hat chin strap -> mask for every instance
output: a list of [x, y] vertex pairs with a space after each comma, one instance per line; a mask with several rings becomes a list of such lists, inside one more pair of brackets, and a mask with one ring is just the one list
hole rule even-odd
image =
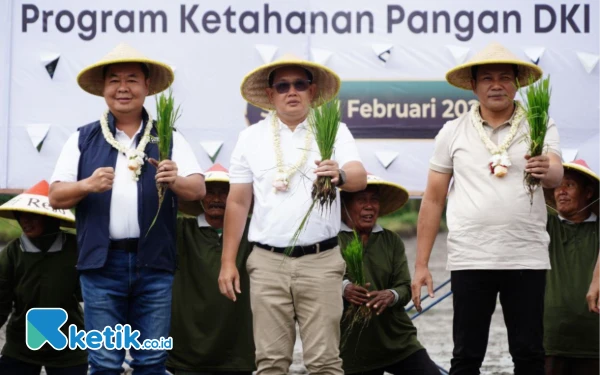
[[348, 218], [352, 225], [352, 229], [354, 230], [354, 227], [355, 225], [351, 217], [347, 208], [347, 207], [343, 201], [342, 202], [341, 206], [342, 206]]
[[579, 213], [585, 210], [596, 203], [597, 202], [598, 202], [600, 198], [598, 198], [596, 199], [589, 204], [585, 206], [585, 207], [578, 211], [576, 212]]
[[[593, 201], [575, 213], [576, 214], [577, 214], [585, 210], [593, 205], [597, 202], [598, 202], [600, 198], [597, 198], [597, 199]], [[549, 206], [551, 205], [545, 205], [552, 210], [557, 213], [559, 213], [559, 212], [556, 208]]]

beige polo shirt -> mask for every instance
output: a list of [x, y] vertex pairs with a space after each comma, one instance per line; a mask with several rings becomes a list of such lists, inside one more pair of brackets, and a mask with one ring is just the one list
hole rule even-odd
[[[518, 132], [507, 151], [512, 164], [504, 177], [498, 178], [491, 173], [489, 163], [491, 156], [473, 125], [470, 111], [458, 118], [446, 123], [435, 138], [434, 154], [430, 161], [430, 169], [443, 173], [453, 173], [453, 180], [449, 192], [447, 209], [448, 241], [448, 270], [485, 269], [550, 269], [548, 250], [549, 237], [546, 231], [547, 215], [542, 188], [535, 192], [532, 206], [524, 184], [524, 172], [526, 161], [528, 124], [526, 119], [522, 120]], [[484, 129], [494, 144], [501, 144], [510, 131], [512, 117], [508, 122], [494, 129], [483, 120]], [[547, 150], [560, 156], [559, 135], [554, 121], [550, 119], [546, 138]]]

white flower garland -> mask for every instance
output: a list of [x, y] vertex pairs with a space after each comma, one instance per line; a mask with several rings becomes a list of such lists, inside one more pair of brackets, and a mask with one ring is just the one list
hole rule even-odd
[[503, 142], [499, 145], [494, 144], [486, 133], [483, 127], [483, 120], [480, 114], [480, 104], [477, 103], [472, 106], [470, 112], [471, 120], [485, 146], [492, 155], [489, 161], [490, 171], [497, 177], [502, 177], [506, 175], [511, 164], [507, 151], [518, 131], [520, 123], [525, 118], [526, 113], [519, 102], [515, 100], [515, 113], [512, 119], [510, 130], [508, 135], [504, 138]]
[[100, 123], [103, 135], [106, 141], [114, 148], [127, 157], [128, 161], [128, 167], [133, 173], [132, 177], [134, 181], [138, 181], [141, 174], [141, 167], [143, 166], [146, 155], [144, 151], [150, 140], [150, 132], [152, 128], [152, 118], [149, 112], [148, 115], [148, 120], [142, 137], [136, 149], [132, 149], [125, 146], [118, 142], [110, 131], [108, 123], [108, 111], [107, 109], [100, 119]]
[[281, 145], [279, 124], [278, 117], [274, 111], [271, 115], [271, 120], [276, 158], [277, 168], [277, 173], [272, 184], [275, 192], [280, 191], [287, 191], [289, 186], [290, 181], [293, 175], [306, 163], [312, 143], [312, 134], [311, 127], [307, 126], [305, 138], [305, 144], [303, 152], [299, 160], [293, 165], [286, 168], [284, 165], [283, 156]]

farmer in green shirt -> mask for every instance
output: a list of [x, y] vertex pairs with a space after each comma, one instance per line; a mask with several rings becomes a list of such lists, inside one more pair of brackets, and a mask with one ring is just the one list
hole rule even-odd
[[82, 309], [80, 305], [81, 297], [78, 276], [75, 266], [77, 261], [77, 245], [75, 236], [61, 231], [60, 225], [73, 227], [75, 219], [71, 211], [50, 208], [48, 198], [49, 184], [45, 181], [41, 181], [33, 187], [0, 206], [0, 217], [17, 220], [23, 233], [20, 237], [10, 242], [0, 253], [0, 327], [8, 321], [6, 329], [6, 340], [0, 359], [0, 375], [40, 374], [43, 365], [48, 375], [86, 375], [88, 370], [87, 355], [84, 350], [76, 349], [55, 350], [49, 343], [44, 343], [39, 350], [30, 350], [26, 343], [26, 314], [32, 308], [63, 308], [69, 316], [61, 328], [62, 333], [67, 337], [69, 325], [74, 324], [79, 332], [84, 329]]
[[342, 337], [341, 356], [343, 360], [343, 367], [346, 374], [355, 374], [382, 375], [384, 371], [393, 374], [422, 375], [439, 375], [439, 371], [417, 339], [417, 331], [403, 308], [411, 299], [411, 280], [403, 242], [398, 235], [375, 224], [378, 218], [397, 210], [404, 205], [408, 198], [408, 192], [399, 185], [385, 181], [373, 175], [367, 175], [367, 189], [354, 193], [342, 192], [342, 225], [339, 237], [342, 250], [352, 239], [354, 229], [362, 241], [364, 247], [363, 260], [368, 289], [355, 285], [346, 278], [343, 283], [343, 292], [346, 313], [350, 304], [365, 305], [371, 309], [372, 314], [368, 325], [362, 329], [356, 326], [349, 330], [346, 314], [342, 320]]
[[180, 210], [195, 217], [178, 219], [177, 228], [177, 247], [179, 268], [174, 277], [171, 334], [174, 347], [169, 353], [166, 366], [177, 375], [251, 375], [255, 367], [255, 350], [252, 331], [252, 315], [250, 305], [249, 280], [245, 264], [251, 249], [246, 239], [247, 233], [243, 235], [237, 258], [237, 266], [240, 271], [242, 287], [245, 292], [239, 295], [237, 303], [233, 304], [219, 293], [218, 280], [221, 264], [223, 223], [226, 201], [229, 190], [229, 173], [220, 164], [216, 164], [205, 173], [207, 193], [201, 202], [180, 202]]
[[558, 215], [549, 214], [547, 228], [551, 238], [549, 252], [552, 270], [547, 273], [544, 319], [544, 344], [546, 355], [546, 375], [584, 375], [599, 374], [599, 330], [598, 301], [599, 279], [598, 259], [599, 243], [598, 204], [598, 175], [591, 171], [584, 160], [577, 160], [571, 163], [564, 163], [564, 175], [561, 185], [551, 191], [546, 191], [549, 205], [556, 208]]

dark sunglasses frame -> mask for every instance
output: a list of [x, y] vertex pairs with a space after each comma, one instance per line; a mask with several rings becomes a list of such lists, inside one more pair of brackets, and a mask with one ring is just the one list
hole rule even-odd
[[299, 79], [293, 82], [282, 81], [284, 82], [273, 83], [272, 87], [280, 94], [288, 93], [290, 89], [293, 84], [295, 91], [301, 92], [306, 91], [310, 86], [313, 81], [306, 79]]

